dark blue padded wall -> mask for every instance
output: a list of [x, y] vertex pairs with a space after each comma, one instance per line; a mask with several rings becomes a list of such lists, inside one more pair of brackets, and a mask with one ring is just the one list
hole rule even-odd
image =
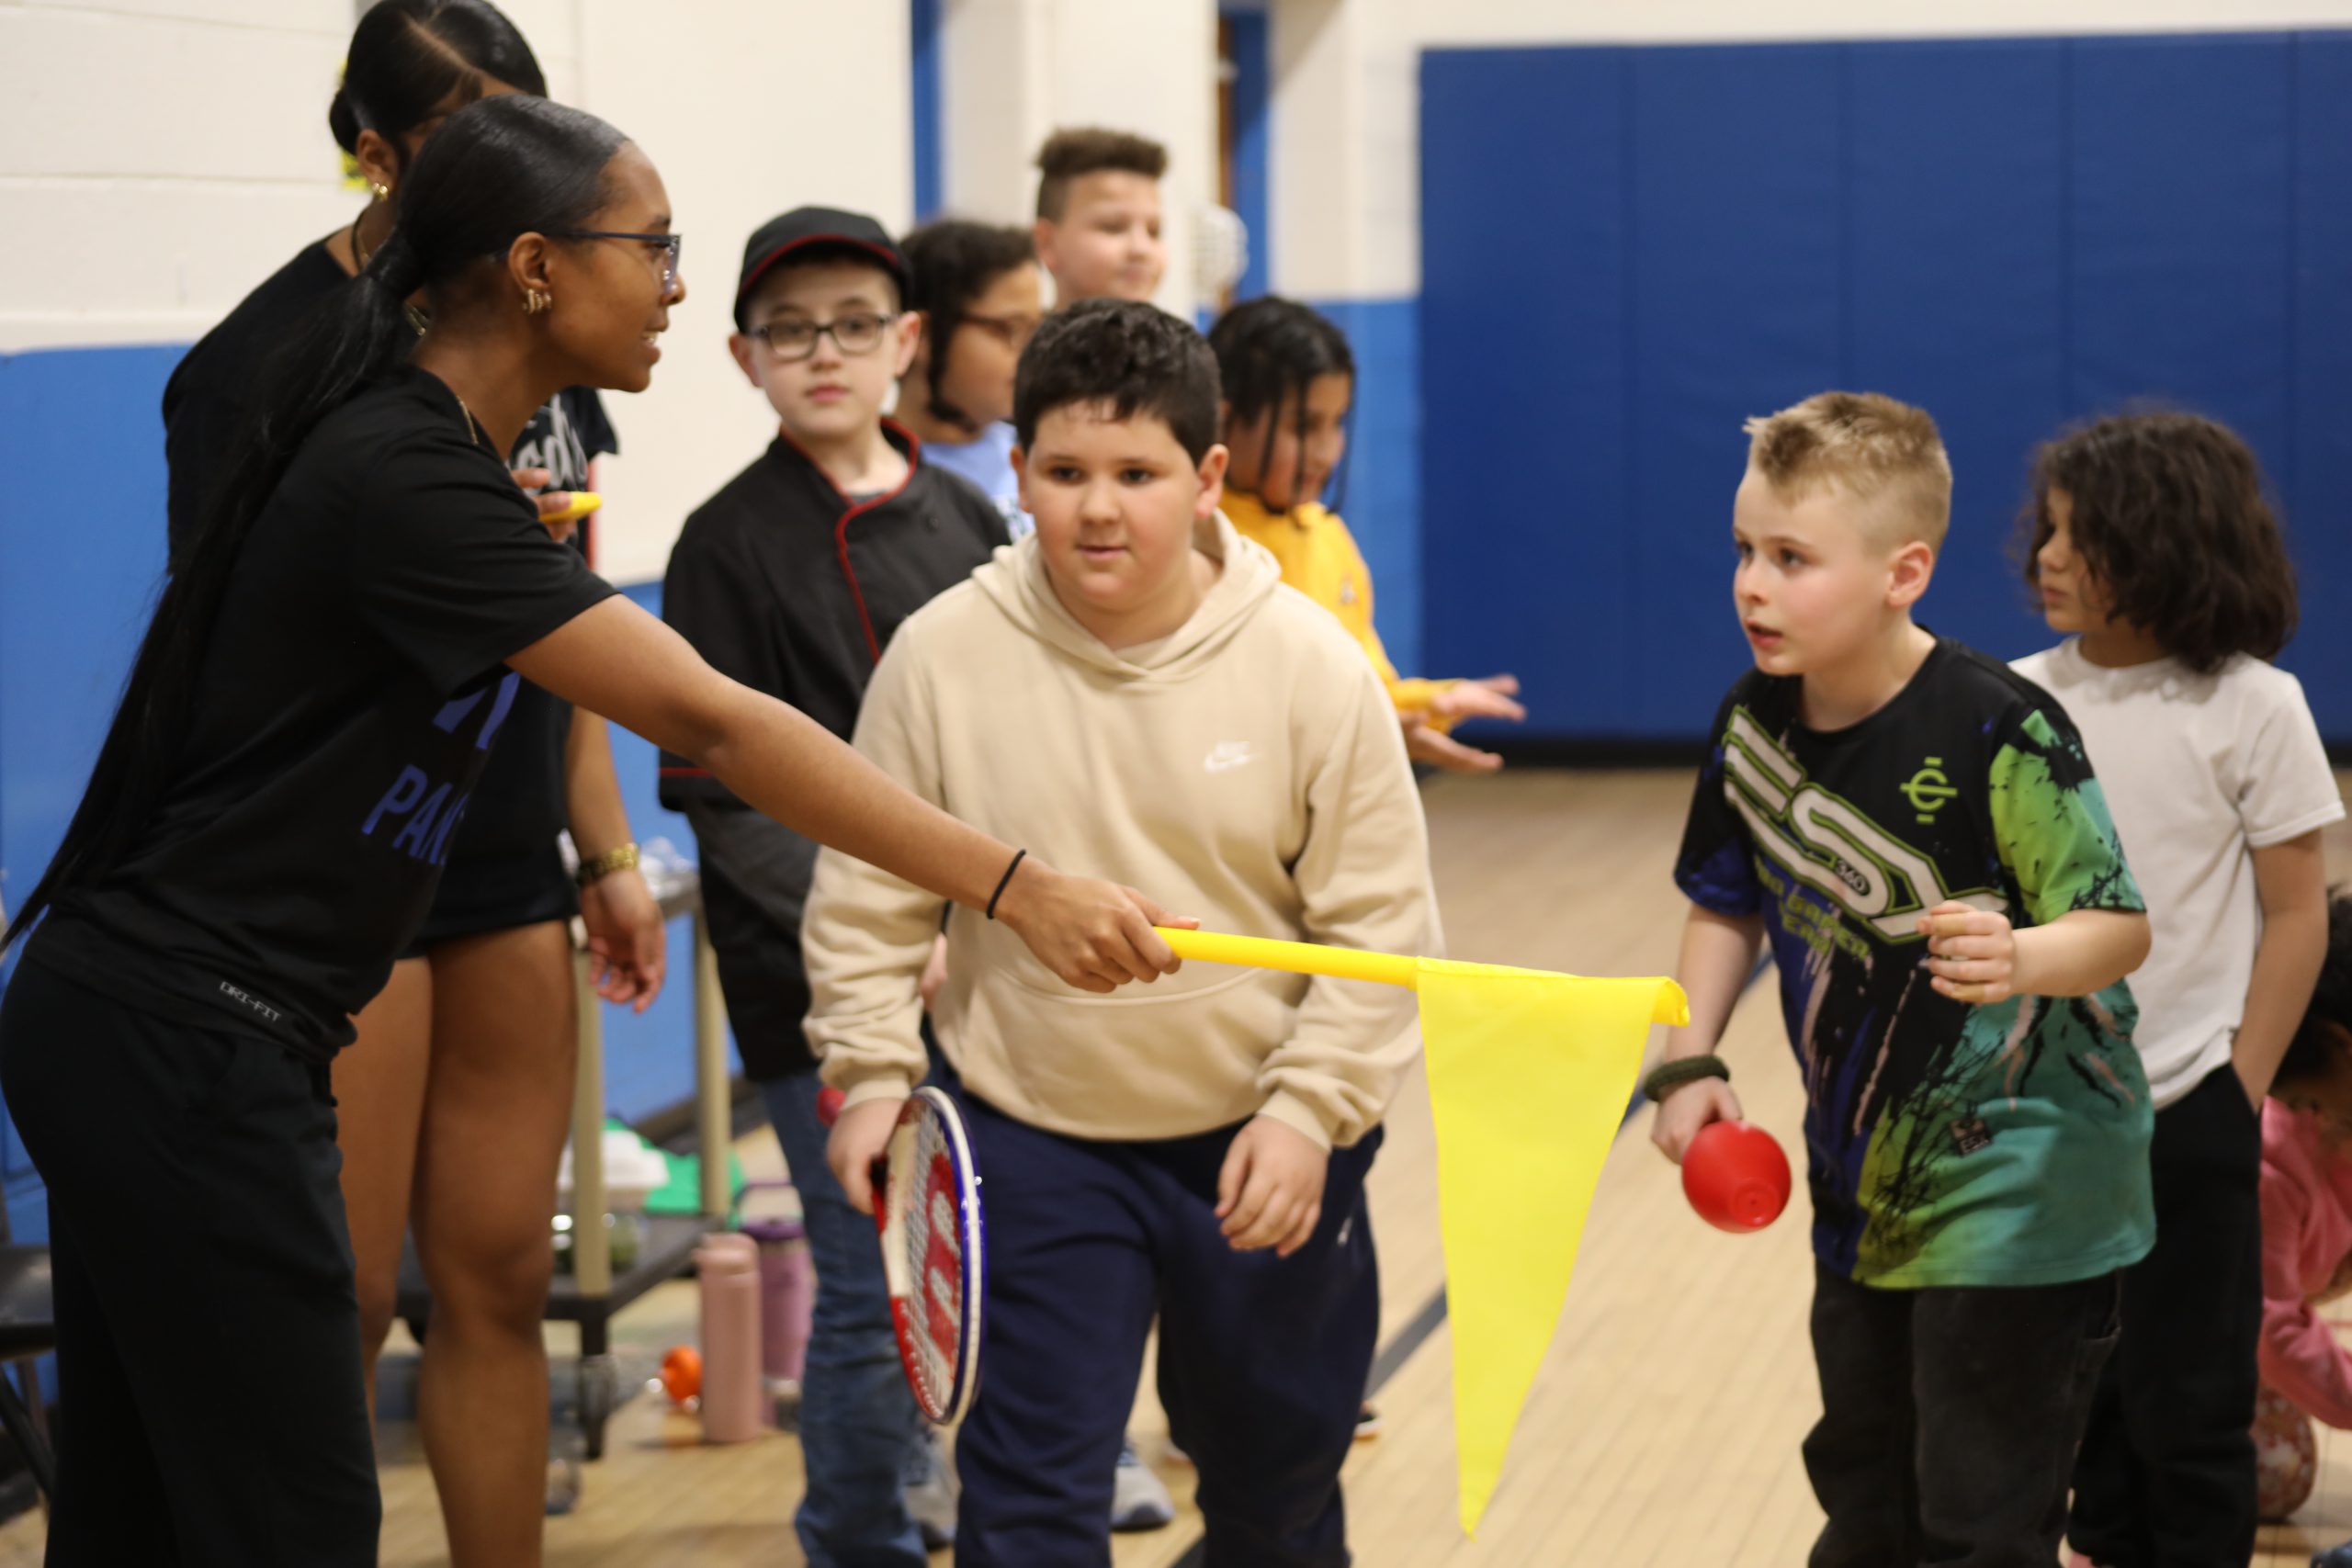
[[2288, 473], [2280, 481], [2287, 498], [2294, 553], [2302, 575], [2306, 626], [2290, 655], [2321, 714], [2323, 732], [2339, 738], [2352, 733], [2352, 617], [2345, 598], [2352, 587], [2352, 529], [2345, 520], [2346, 497], [2352, 492], [2352, 423], [2344, 404], [2352, 382], [2352, 34], [2305, 36], [2295, 51], [2292, 90], [2297, 123], [2290, 196], [2295, 214], [2291, 277], [2293, 318]]
[[[1601, 683], [1620, 714], [1677, 716], [1666, 731], [1705, 727], [1744, 645], [1728, 605], [1729, 491], [1720, 483], [1722, 434], [1760, 409], [1791, 400], [1841, 376], [1839, 51], [1825, 47], [1756, 51], [1734, 47], [1637, 51], [1627, 77], [1630, 337], [1623, 386], [1630, 409], [1624, 446], [1637, 592], [1624, 595], [1630, 629], [1622, 677]], [[1528, 681], [1547, 713], [1555, 696], [1581, 708], [1593, 697], [1572, 675]], [[1773, 149], [1768, 157], [1729, 152], [1724, 129], [1736, 127], [1737, 147]], [[1729, 367], [1751, 367], [1758, 378], [1724, 375]]]
[[1746, 656], [1729, 605], [1729, 502], [1745, 462], [1740, 422], [1829, 385], [1875, 388], [1925, 404], [1941, 423], [1957, 469], [1954, 527], [1925, 619], [2007, 657], [2050, 640], [2018, 590], [2007, 549], [2031, 446], [2072, 419], [2151, 398], [2225, 418], [2255, 445], [2285, 506], [2304, 584], [2307, 626], [2282, 662], [2301, 675], [2327, 734], [2352, 740], [2352, 619], [2326, 613], [2352, 588], [2352, 551], [2335, 502], [2352, 448], [2352, 34], [1662, 48], [1430, 51], [1422, 64], [1425, 665], [1451, 673], [1511, 667], [1526, 680], [1537, 737], [1695, 738]]
[[[1933, 411], [1955, 468], [1954, 524], [1924, 616], [1930, 625], [2010, 657], [2049, 640], [2025, 609], [2007, 545], [2032, 446], [2065, 423], [2065, 183], [2061, 162], [2047, 151], [2063, 142], [2064, 44], [2038, 41], [1853, 49], [1849, 54], [1854, 134], [1845, 249], [1851, 357], [1840, 372], [1845, 382], [1886, 389]], [[2015, 133], [1987, 139], [1982, 128], [2006, 123]]]
[[1621, 660], [1635, 623], [1623, 586], [1634, 581], [1638, 539], [1617, 521], [1631, 515], [1628, 294], [1627, 131], [1623, 109], [1631, 57], [1618, 51], [1480, 52], [1477, 71], [1445, 68], [1464, 56], [1429, 55], [1423, 68], [1422, 530], [1424, 647], [1419, 673], [1476, 674], [1510, 670], [1526, 676], [1544, 728], [1592, 727], [1556, 671], [1606, 668]]

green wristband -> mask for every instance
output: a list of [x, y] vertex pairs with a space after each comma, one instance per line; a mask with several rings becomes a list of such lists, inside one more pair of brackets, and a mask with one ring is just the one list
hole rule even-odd
[[1652, 1101], [1661, 1101], [1674, 1091], [1702, 1079], [1712, 1077], [1729, 1081], [1731, 1076], [1728, 1067], [1719, 1056], [1709, 1054], [1662, 1062], [1648, 1074], [1643, 1083], [1643, 1091]]

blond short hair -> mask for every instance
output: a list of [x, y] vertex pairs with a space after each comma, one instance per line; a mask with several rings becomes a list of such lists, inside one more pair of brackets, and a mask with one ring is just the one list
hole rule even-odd
[[1833, 487], [1878, 512], [1877, 526], [1904, 540], [1917, 539], [1939, 551], [1949, 525], [1952, 483], [1950, 461], [1935, 423], [1925, 411], [1882, 394], [1827, 390], [1742, 427], [1751, 439], [1748, 466], [1785, 502]]

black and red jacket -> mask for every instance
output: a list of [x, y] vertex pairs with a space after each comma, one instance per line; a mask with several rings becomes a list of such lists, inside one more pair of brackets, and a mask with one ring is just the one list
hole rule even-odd
[[[847, 740], [882, 649], [905, 617], [967, 576], [1009, 539], [1001, 512], [962, 478], [922, 463], [915, 438], [886, 420], [885, 435], [910, 460], [907, 480], [896, 491], [863, 499], [848, 497], [786, 435], [689, 516], [673, 548], [663, 583], [663, 617], [720, 673], [786, 702]], [[688, 815], [700, 844], [704, 902], [732, 1025], [750, 1076], [771, 1079], [811, 1064], [799, 1030], [808, 998], [799, 954], [800, 921], [815, 847], [753, 811], [693, 761], [665, 751], [661, 757], [661, 803]]]

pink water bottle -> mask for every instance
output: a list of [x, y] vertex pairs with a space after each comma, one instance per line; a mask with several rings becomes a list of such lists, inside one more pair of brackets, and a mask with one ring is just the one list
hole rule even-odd
[[[803, 1377], [813, 1308], [814, 1274], [804, 1224], [788, 1216], [744, 1216], [740, 1231], [758, 1245], [762, 1302], [763, 1366], [772, 1394], [797, 1389]], [[745, 1182], [746, 1192], [758, 1189], [790, 1189], [790, 1181], [763, 1179]]]
[[701, 1412], [706, 1442], [739, 1443], [757, 1437], [763, 1428], [764, 1406], [760, 1315], [760, 1273], [757, 1243], [735, 1234], [707, 1234], [694, 1256], [699, 1282], [703, 1364]]

